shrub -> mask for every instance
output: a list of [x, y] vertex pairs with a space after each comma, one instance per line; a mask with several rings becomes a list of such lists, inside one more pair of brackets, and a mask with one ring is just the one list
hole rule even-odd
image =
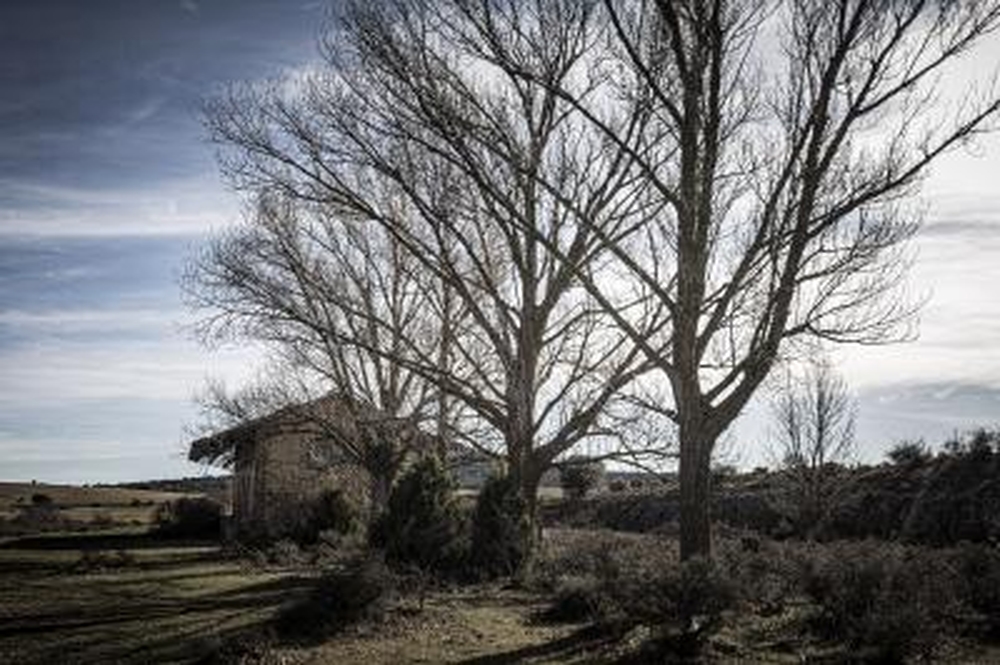
[[539, 618], [544, 621], [563, 622], [595, 621], [599, 623], [607, 623], [615, 620], [621, 615], [615, 599], [610, 593], [608, 585], [594, 575], [566, 577], [558, 581], [551, 604], [539, 614]]
[[986, 637], [995, 640], [1000, 637], [1000, 553], [993, 547], [981, 544], [964, 544], [956, 550], [957, 568], [961, 580], [959, 592], [965, 605], [978, 615], [978, 621]]
[[600, 463], [588, 461], [584, 459], [577, 459], [568, 461], [559, 468], [560, 474], [560, 484], [566, 496], [574, 501], [584, 498], [586, 494], [598, 486], [604, 474], [604, 468]]
[[685, 652], [697, 650], [704, 639], [718, 628], [723, 612], [734, 604], [737, 596], [734, 585], [710, 559], [695, 557], [676, 566], [664, 569], [647, 580], [635, 580], [634, 584], [624, 586], [630, 591], [623, 604], [626, 613], [640, 622], [652, 625], [674, 625], [680, 628], [679, 640], [674, 646]]
[[819, 549], [806, 562], [804, 589], [817, 604], [821, 612], [815, 625], [824, 637], [843, 642], [854, 652], [882, 662], [899, 662], [912, 655], [928, 656], [946, 634], [944, 620], [951, 607], [955, 580], [940, 556], [931, 551], [923, 552], [885, 543], [868, 542], [859, 544], [840, 544]]
[[269, 564], [285, 567], [293, 567], [303, 565], [308, 561], [306, 555], [301, 549], [296, 541], [287, 538], [280, 539], [269, 545], [263, 552], [264, 557]]
[[887, 457], [893, 464], [903, 466], [919, 466], [927, 463], [932, 459], [932, 455], [925, 443], [922, 441], [903, 441], [892, 447], [886, 454]]
[[733, 585], [741, 600], [747, 603], [753, 611], [763, 615], [775, 614], [783, 610], [786, 599], [794, 596], [798, 588], [800, 566], [791, 545], [755, 536], [745, 536], [737, 540], [720, 541], [718, 548], [717, 562]]
[[218, 538], [221, 534], [222, 505], [208, 497], [183, 497], [174, 501], [161, 504], [157, 510], [155, 520], [157, 532], [165, 536], [183, 538]]
[[374, 557], [366, 557], [349, 562], [342, 570], [330, 572], [322, 576], [306, 598], [281, 612], [276, 619], [276, 628], [281, 636], [323, 639], [350, 625], [363, 621], [378, 621], [383, 618], [397, 587], [397, 579], [382, 560]]
[[355, 507], [345, 496], [341, 489], [326, 490], [317, 498], [314, 509], [313, 527], [317, 530], [317, 534], [323, 531], [331, 531], [341, 534], [350, 533], [357, 529], [359, 516]]
[[521, 569], [529, 554], [526, 536], [530, 535], [531, 525], [528, 521], [526, 504], [519, 486], [509, 474], [489, 477], [481, 490], [477, 499], [472, 527], [471, 558], [476, 572], [483, 577], [492, 578], [513, 575]]
[[454, 494], [454, 486], [447, 473], [436, 459], [428, 457], [417, 462], [399, 479], [390, 496], [387, 511], [372, 531], [372, 544], [384, 548], [388, 563], [401, 568], [412, 566], [424, 571], [451, 575], [456, 574], [464, 563], [465, 551], [462, 520]]
[[[12, 530], [22, 533], [57, 531], [71, 528], [75, 524], [67, 519], [63, 515], [46, 495], [34, 495], [32, 499], [32, 503], [20, 506], [17, 514], [10, 522]], [[43, 497], [37, 501], [36, 497]]]
[[535, 568], [536, 579], [553, 592], [553, 602], [541, 615], [542, 619], [568, 621], [591, 620], [608, 629], [623, 632], [639, 624], [661, 629], [675, 637], [664, 646], [675, 652], [695, 652], [706, 637], [719, 627], [722, 615], [737, 599], [736, 589], [724, 570], [706, 559], [695, 559], [682, 563], [678, 562], [675, 553], [659, 538], [603, 532], [591, 532], [579, 535], [556, 551], [546, 553]]
[[31, 503], [36, 506], [52, 506], [54, 502], [51, 497], [45, 494], [41, 493], [36, 493], [31, 496]]

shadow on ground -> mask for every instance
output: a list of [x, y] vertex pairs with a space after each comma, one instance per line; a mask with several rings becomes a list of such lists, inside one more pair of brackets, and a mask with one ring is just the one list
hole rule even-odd
[[[269, 634], [272, 617], [280, 608], [303, 597], [315, 582], [315, 577], [291, 571], [247, 571], [237, 563], [221, 559], [216, 550], [207, 549], [204, 542], [182, 543], [141, 536], [76, 535], [63, 537], [37, 537], [4, 544], [4, 557], [0, 564], [0, 663], [170, 663], [197, 662], [220, 652], [230, 644]], [[72, 566], [73, 552], [139, 551], [138, 561], [119, 567], [84, 570]]]

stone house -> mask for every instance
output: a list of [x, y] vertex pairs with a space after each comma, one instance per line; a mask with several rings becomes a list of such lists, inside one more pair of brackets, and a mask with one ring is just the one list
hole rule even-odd
[[[374, 409], [334, 395], [329, 395], [308, 403], [293, 405], [193, 442], [188, 457], [193, 461], [221, 465], [232, 469], [231, 504], [227, 533], [238, 538], [277, 538], [293, 532], [309, 514], [309, 507], [327, 490], [340, 490], [362, 515], [369, 510], [373, 500], [385, 502], [389, 490], [384, 481], [373, 477], [358, 461], [362, 454], [400, 455], [390, 462], [401, 468], [413, 457], [434, 450], [437, 440], [419, 430], [407, 420], [388, 417]], [[457, 466], [457, 478], [483, 478], [491, 462], [466, 450]], [[396, 444], [382, 447], [383, 441]], [[383, 440], [372, 442], [373, 436]]]

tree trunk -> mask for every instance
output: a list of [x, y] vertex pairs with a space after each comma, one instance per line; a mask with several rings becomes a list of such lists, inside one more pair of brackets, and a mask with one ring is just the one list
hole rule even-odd
[[538, 487], [540, 482], [541, 474], [532, 460], [524, 460], [520, 471], [516, 480], [520, 493], [522, 512], [519, 516], [520, 534], [520, 546], [524, 556], [516, 576], [522, 579], [530, 573], [534, 565], [541, 534], [540, 524], [538, 516]]
[[377, 474], [370, 474], [370, 497], [368, 521], [369, 529], [384, 515], [388, 508], [389, 499], [393, 482], [393, 478], [388, 476]]
[[711, 492], [711, 451], [713, 442], [698, 437], [688, 438], [681, 434], [680, 477], [680, 560], [685, 561], [696, 556], [711, 557], [711, 523], [710, 514]]

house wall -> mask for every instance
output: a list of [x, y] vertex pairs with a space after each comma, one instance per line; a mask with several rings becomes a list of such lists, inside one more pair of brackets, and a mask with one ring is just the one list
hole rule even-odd
[[319, 463], [310, 452], [314, 445], [315, 434], [296, 433], [270, 436], [263, 434], [251, 444], [243, 446], [236, 459], [233, 508], [233, 520], [238, 537], [274, 539], [292, 533], [309, 519], [309, 506], [326, 490], [340, 489], [360, 512], [367, 510], [369, 487], [368, 474], [357, 466], [345, 463], [332, 466]]

